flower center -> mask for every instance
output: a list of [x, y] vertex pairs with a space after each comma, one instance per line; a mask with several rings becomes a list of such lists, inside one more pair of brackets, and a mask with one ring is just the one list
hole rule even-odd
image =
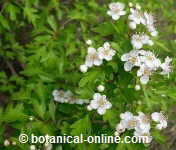
[[154, 57], [152, 56], [148, 56], [147, 59], [152, 61], [153, 59], [154, 61]]
[[105, 100], [102, 98], [101, 98], [98, 103], [100, 107], [104, 106], [106, 104], [106, 100]]
[[128, 124], [129, 126], [134, 127], [136, 126], [137, 122], [137, 121], [133, 119], [129, 121]]
[[90, 58], [90, 59], [94, 60], [98, 59], [98, 57], [96, 53], [95, 53], [91, 55]]
[[149, 116], [145, 116], [142, 118], [142, 122], [145, 123], [150, 123], [150, 117]]
[[107, 56], [109, 55], [109, 50], [104, 50], [103, 53], [106, 57]]
[[114, 13], [119, 13], [120, 10], [121, 9], [116, 6], [114, 6], [113, 5], [112, 10]]
[[135, 63], [137, 60], [137, 58], [135, 57], [131, 57], [129, 60], [130, 62]]
[[149, 69], [145, 69], [144, 71], [144, 75], [145, 75], [149, 76], [151, 72]]
[[60, 92], [60, 97], [64, 97], [65, 93], [64, 91], [60, 91], [59, 94]]

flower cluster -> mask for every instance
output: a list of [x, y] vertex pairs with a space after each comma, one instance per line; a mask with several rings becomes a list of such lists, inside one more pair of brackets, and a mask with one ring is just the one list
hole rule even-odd
[[95, 93], [93, 97], [93, 100], [90, 101], [90, 103], [87, 107], [87, 108], [90, 112], [92, 109], [97, 109], [97, 112], [101, 115], [105, 114], [106, 113], [106, 109], [110, 109], [112, 106], [112, 105], [107, 99], [105, 95], [101, 95], [100, 93]]
[[80, 71], [84, 73], [87, 72], [88, 68], [89, 68], [95, 65], [95, 66], [99, 66], [103, 63], [103, 59], [106, 59], [104, 60], [108, 61], [112, 60], [112, 58], [115, 54], [116, 53], [115, 50], [113, 50], [108, 42], [105, 42], [102, 47], [99, 47], [96, 51], [96, 49], [92, 47], [88, 47], [88, 53], [86, 57], [85, 64], [81, 65], [80, 67]]
[[[150, 37], [144, 33], [140, 33], [132, 35], [131, 39], [131, 43], [133, 47], [133, 50], [121, 56], [121, 60], [126, 62], [124, 66], [125, 71], [131, 71], [131, 69], [136, 66], [140, 68], [137, 72], [137, 76], [140, 77], [140, 80], [142, 84], [147, 84], [152, 73], [158, 70], [158, 69], [162, 69], [162, 71], [160, 74], [169, 76], [169, 74], [172, 70], [172, 68], [170, 64], [172, 60], [168, 57], [166, 58], [164, 63], [161, 64], [161, 61], [157, 58], [153, 52], [149, 51], [142, 50], [140, 49], [144, 46], [142, 45], [147, 45], [151, 46], [154, 44]], [[151, 36], [156, 36], [158, 32], [156, 31], [154, 18], [152, 14], [145, 11], [144, 13], [141, 9], [141, 6], [138, 4], [134, 6], [132, 3], [129, 4], [130, 8], [130, 13], [128, 17], [130, 21], [129, 25], [131, 29], [136, 29], [137, 25], [141, 24], [145, 26], [148, 30], [150, 32]], [[114, 2], [109, 4], [110, 9], [107, 13], [112, 16], [113, 19], [115, 20], [119, 19], [121, 15], [125, 15], [126, 14], [124, 10], [125, 6], [123, 3], [118, 3], [120, 2], [114, 3]]]
[[156, 129], [160, 130], [167, 127], [167, 118], [162, 114], [164, 113], [155, 112], [150, 115], [152, 116], [144, 114], [143, 112], [139, 112], [137, 116], [135, 116], [130, 112], [126, 112], [121, 114], [120, 115], [121, 120], [119, 124], [117, 124], [116, 129], [115, 135], [119, 135], [124, 132], [126, 131], [124, 130], [129, 130], [133, 129], [134, 131], [134, 136], [139, 137], [143, 136], [147, 137], [145, 143], [150, 143], [152, 141], [152, 137], [150, 133], [152, 120], [157, 123], [156, 125]]
[[71, 91], [66, 91], [66, 92], [62, 90], [54, 90], [52, 94], [54, 96], [54, 100], [61, 103], [77, 104], [81, 104], [80, 105], [85, 103], [89, 103], [89, 101], [85, 99], [78, 99], [75, 97]]
[[125, 62], [124, 67], [125, 71], [131, 71], [133, 67], [139, 67], [138, 71], [137, 72], [137, 76], [140, 77], [140, 80], [142, 84], [147, 84], [149, 80], [149, 78], [152, 74], [153, 73], [157, 71], [158, 69], [162, 69], [163, 71], [160, 73], [163, 75], [169, 75], [169, 74], [172, 70], [170, 65], [171, 59], [168, 57], [166, 58], [164, 63], [161, 63], [160, 59], [157, 58], [154, 53], [150, 51], [140, 50], [133, 50], [128, 53], [123, 54], [121, 57], [121, 61], [123, 61]]
[[154, 23], [155, 25], [155, 20], [152, 14], [150, 13], [141, 11], [141, 7], [132, 7], [134, 8], [130, 8], [130, 15], [128, 17], [129, 21], [130, 19], [129, 27], [132, 29], [136, 29], [137, 25], [142, 24], [145, 26], [146, 26], [146, 27], [152, 36], [156, 36], [158, 32], [157, 32]]

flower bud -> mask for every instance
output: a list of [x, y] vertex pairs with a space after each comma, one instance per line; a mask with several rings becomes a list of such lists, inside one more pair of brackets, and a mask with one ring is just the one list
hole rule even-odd
[[86, 41], [87, 46], [88, 45], [92, 45], [92, 39], [91, 41], [90, 39]]
[[80, 71], [84, 73], [87, 72], [88, 68], [86, 65], [81, 65], [80, 67]]
[[4, 142], [4, 146], [9, 146], [10, 144], [9, 140], [6, 139]]
[[103, 85], [99, 85], [97, 88], [99, 92], [103, 92], [105, 88]]
[[130, 28], [132, 29], [136, 29], [136, 23], [134, 22], [130, 22], [129, 25]]
[[141, 89], [140, 85], [136, 85], [135, 88], [136, 91], [139, 91]]

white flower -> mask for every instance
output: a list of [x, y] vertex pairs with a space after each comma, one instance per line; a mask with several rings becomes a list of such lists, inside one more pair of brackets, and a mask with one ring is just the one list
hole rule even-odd
[[131, 71], [131, 69], [135, 66], [140, 66], [140, 62], [138, 50], [134, 50], [130, 51], [130, 52], [125, 54], [121, 56], [121, 60], [124, 61], [126, 61], [126, 64], [125, 62], [124, 67], [125, 71]]
[[132, 22], [136, 24], [144, 24], [145, 22], [144, 14], [140, 11], [136, 9], [131, 8], [130, 11], [131, 13], [128, 17], [128, 19]]
[[110, 44], [107, 42], [105, 42], [103, 46], [103, 47], [98, 48], [98, 54], [100, 59], [104, 59], [108, 61], [112, 60], [112, 58], [115, 54], [116, 53], [115, 50], [111, 49]]
[[87, 72], [88, 68], [85, 64], [84, 64], [80, 66], [80, 71], [84, 73]]
[[88, 45], [92, 45], [92, 39], [91, 41], [90, 39], [86, 41], [87, 46]]
[[136, 85], [135, 88], [136, 91], [139, 91], [141, 89], [140, 85]]
[[108, 11], [107, 12], [108, 15], [112, 16], [113, 21], [114, 20], [118, 20], [120, 17], [121, 16], [125, 15], [127, 13], [124, 11], [125, 5], [123, 3], [117, 2], [116, 3], [114, 2], [112, 3], [110, 3], [109, 6], [110, 10]]
[[140, 35], [136, 34], [132, 36], [132, 38], [131, 42], [134, 48], [137, 49], [141, 49], [143, 45], [143, 39]]
[[138, 131], [145, 133], [149, 133], [151, 127], [150, 124], [150, 116], [145, 115], [143, 112], [139, 112], [137, 118], [137, 124], [135, 130]]
[[154, 18], [152, 14], [147, 12], [144, 12], [145, 22], [144, 24], [148, 27], [153, 27], [155, 22]]
[[116, 132], [120, 134], [121, 133], [125, 132], [126, 128], [126, 124], [125, 126], [124, 122], [120, 122], [120, 123], [116, 125]]
[[156, 127], [156, 128], [160, 130], [167, 127], [167, 118], [162, 114], [164, 113], [155, 112], [153, 114], [152, 112], [151, 118], [152, 116], [152, 120], [158, 123]]
[[121, 120], [122, 118], [121, 123], [126, 129], [134, 129], [135, 128], [137, 124], [137, 120], [136, 116], [132, 116], [134, 115], [130, 112], [126, 112], [121, 114], [120, 115]]
[[144, 44], [152, 45], [154, 43], [149, 39], [151, 38], [147, 35], [143, 34], [134, 34], [132, 37], [131, 42], [134, 48], [137, 49], [141, 49]]
[[140, 78], [140, 82], [143, 84], [147, 84], [149, 80], [149, 76], [152, 74], [152, 70], [148, 67], [147, 67], [144, 65], [143, 64], [137, 72], [137, 76], [141, 77]]
[[158, 32], [156, 31], [155, 26], [154, 27], [155, 21], [153, 15], [150, 13], [144, 12], [145, 21], [144, 25], [145, 24], [148, 29], [148, 30], [151, 34], [153, 36], [157, 36]]
[[54, 90], [52, 94], [53, 94], [54, 98], [54, 100], [58, 102], [63, 103], [65, 102], [65, 97], [64, 99], [65, 93], [63, 90], [57, 91], [59, 90]]
[[102, 63], [102, 61], [99, 57], [97, 52], [95, 48], [91, 47], [89, 47], [88, 50], [88, 55], [86, 57], [85, 65], [89, 67], [92, 67], [93, 65], [100, 66]]
[[9, 146], [10, 144], [9, 140], [6, 139], [4, 142], [4, 146]]
[[105, 114], [106, 113], [106, 109], [110, 109], [112, 106], [112, 104], [107, 100], [105, 95], [101, 95], [100, 93], [95, 93], [93, 97], [93, 101], [92, 99], [88, 107], [89, 111], [91, 109], [97, 109], [97, 112], [101, 115]]
[[105, 88], [103, 85], [99, 85], [97, 88], [99, 92], [103, 92]]
[[157, 56], [153, 55], [155, 54], [149, 51], [141, 51], [142, 56], [140, 57], [142, 62], [148, 67], [152, 69], [153, 70], [159, 69], [157, 68], [160, 67], [161, 63], [161, 61], [157, 58], [155, 57]]
[[54, 100], [61, 103], [76, 104], [80, 104], [81, 105], [85, 103], [88, 103], [89, 101], [85, 99], [77, 99], [72, 92], [68, 90], [69, 91], [64, 92], [66, 91], [60, 90], [54, 90], [53, 92]]
[[160, 65], [161, 69], [162, 67], [162, 72], [160, 74], [164, 75], [168, 75], [169, 77], [169, 73], [172, 72], [172, 66], [170, 64], [172, 60], [171, 58], [167, 57], [165, 58], [165, 62]]

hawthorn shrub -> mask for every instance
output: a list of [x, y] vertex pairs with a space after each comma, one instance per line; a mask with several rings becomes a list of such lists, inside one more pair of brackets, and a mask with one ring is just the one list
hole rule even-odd
[[[18, 0], [14, 1], [2, 0], [0, 4], [0, 102], [0, 149], [19, 150], [37, 149], [52, 150], [70, 150], [74, 149], [85, 150], [105, 149], [110, 150], [144, 150], [151, 149], [150, 145], [154, 142], [162, 144], [166, 142], [170, 135], [164, 135], [164, 131], [169, 130], [169, 121], [174, 119], [174, 114], [172, 114], [172, 109], [175, 105], [176, 101], [176, 75], [174, 70], [176, 62], [175, 57], [175, 39], [176, 29], [175, 25], [176, 21], [175, 4], [174, 0], [164, 1], [155, 1], [151, 0], [145, 1], [136, 0], [132, 2], [128, 0], [111, 1], [97, 0], [48, 0]], [[53, 144], [41, 143], [33, 144], [30, 140], [26, 143], [20, 143], [19, 138], [20, 134], [41, 136], [50, 135], [54, 136], [63, 135], [78, 136], [83, 133], [84, 137], [97, 135], [118, 136], [122, 138], [126, 136], [147, 136], [149, 140], [139, 144], [126, 143], [113, 143], [89, 144], [85, 142], [81, 144]], [[173, 146], [168, 144], [164, 147], [169, 149]]]

